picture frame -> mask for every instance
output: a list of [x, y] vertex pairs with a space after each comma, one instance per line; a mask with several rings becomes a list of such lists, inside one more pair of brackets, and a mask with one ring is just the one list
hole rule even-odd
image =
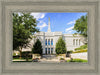
[[[100, 37], [99, 30], [99, 11], [100, 13], [99, 6], [100, 0], [85, 0], [87, 1], [82, 0], [78, 1], [79, 0], [70, 0], [72, 1], [66, 0], [61, 0], [63, 1], [57, 0], [50, 0], [52, 1], [44, 0], [28, 0], [30, 1], [22, 0], [17, 0], [13, 1], [11, 0], [5, 1], [7, 0], [2, 1], [2, 0], [0, 2], [1, 3], [0, 8], [1, 13], [0, 16], [1, 16], [0, 25], [1, 26], [0, 29], [1, 30], [0, 34], [2, 35], [0, 38], [1, 43], [0, 54], [1, 52], [0, 61], [1, 59], [0, 66], [0, 74], [3, 75], [7, 74], [8, 75], [17, 75], [15, 74], [23, 75], [27, 75], [25, 74], [32, 75], [40, 75], [38, 74], [47, 75], [62, 75], [60, 74], [67, 75], [84, 75], [82, 74], [91, 75], [99, 75], [100, 73], [99, 56], [100, 51], [98, 50], [100, 49], [99, 44], [99, 35]], [[13, 40], [12, 32], [12, 12], [88, 12], [88, 63], [85, 64], [81, 63], [28, 63], [30, 62], [24, 63], [19, 62], [13, 63], [12, 60], [12, 50]]]

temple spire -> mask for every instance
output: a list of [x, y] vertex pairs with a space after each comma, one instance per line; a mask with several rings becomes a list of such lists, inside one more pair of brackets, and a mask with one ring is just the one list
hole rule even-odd
[[49, 17], [48, 26], [48, 32], [51, 32], [50, 25], [50, 19]]

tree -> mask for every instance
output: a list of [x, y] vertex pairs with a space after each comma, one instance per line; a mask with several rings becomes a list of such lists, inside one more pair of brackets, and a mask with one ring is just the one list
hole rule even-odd
[[58, 42], [56, 44], [56, 53], [59, 54], [65, 54], [66, 52], [66, 45], [63, 39], [62, 38], [61, 36], [58, 40]]
[[82, 17], [75, 21], [77, 22], [75, 24], [73, 30], [75, 30], [80, 34], [85, 35], [83, 36], [87, 36], [87, 15], [83, 16], [80, 16]]
[[19, 50], [20, 52], [20, 58], [21, 56], [22, 48], [30, 45], [29, 44], [29, 43], [32, 38], [32, 36], [34, 33], [40, 31], [36, 28], [37, 24], [36, 26], [37, 23], [36, 20], [32, 15], [31, 17], [30, 13], [20, 13], [22, 15], [18, 15], [19, 13], [13, 13], [13, 50]]
[[41, 56], [42, 52], [42, 49], [43, 51], [41, 43], [39, 39], [37, 39], [37, 40], [33, 46], [32, 53], [36, 54], [40, 54]]

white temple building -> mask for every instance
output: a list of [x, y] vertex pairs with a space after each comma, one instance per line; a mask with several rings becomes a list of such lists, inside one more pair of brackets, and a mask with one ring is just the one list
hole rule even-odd
[[31, 51], [34, 43], [35, 43], [37, 38], [38, 39], [41, 41], [43, 49], [43, 54], [56, 54], [55, 50], [56, 46], [56, 42], [58, 41], [59, 37], [61, 37], [61, 35], [66, 44], [66, 47], [67, 51], [73, 50], [74, 52], [74, 49], [80, 47], [80, 46], [85, 44], [84, 38], [85, 39], [82, 35], [76, 34], [78, 35], [68, 34], [64, 34], [61, 32], [51, 32], [50, 24], [50, 20], [49, 18], [48, 27], [48, 31], [46, 32], [39, 32], [33, 35], [33, 37], [34, 37], [30, 43], [32, 44], [31, 48], [28, 48], [24, 49], [24, 47], [22, 51], [27, 51], [25, 50]]

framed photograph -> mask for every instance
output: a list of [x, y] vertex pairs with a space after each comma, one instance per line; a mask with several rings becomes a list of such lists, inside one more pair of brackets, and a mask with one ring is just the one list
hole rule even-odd
[[14, 1], [8, 0], [10, 1], [1, 1], [0, 13], [1, 19], [0, 23], [1, 33], [1, 49], [0, 51], [1, 55], [0, 59], [1, 59], [0, 65], [1, 67], [0, 71], [1, 75], [5, 74], [10, 75], [14, 75], [18, 73], [20, 75], [27, 75], [25, 74], [34, 75], [40, 75], [38, 74], [47, 75], [52, 75], [50, 74], [57, 75], [62, 75], [60, 74], [67, 75], [80, 75], [84, 74], [89, 75], [99, 75], [99, 60], [99, 52], [100, 54], [99, 47], [99, 0], [94, 1], [86, 0], [87, 1], [80, 0], [82, 1], [75, 0], [73, 1], [63, 0], [64, 1], [56, 0], [49, 1], [45, 0], [28, 0], [30, 1], [23, 0], [19, 1], [19, 0]]
[[[24, 12], [14, 12], [13, 14], [12, 12], [13, 18], [13, 56], [13, 62], [50, 62], [84, 62], [82, 63], [88, 62], [88, 42], [87, 36], [88, 38], [87, 29], [87, 19], [88, 17], [87, 12], [74, 12], [61, 13], [63, 12], [50, 13], [44, 12], [46, 13], [34, 12], [36, 13], [32, 12], [28, 13]], [[60, 18], [63, 17], [62, 19]], [[26, 40], [29, 39], [31, 40]], [[50, 19], [51, 17], [51, 21]], [[69, 21], [66, 21], [67, 20]]]

